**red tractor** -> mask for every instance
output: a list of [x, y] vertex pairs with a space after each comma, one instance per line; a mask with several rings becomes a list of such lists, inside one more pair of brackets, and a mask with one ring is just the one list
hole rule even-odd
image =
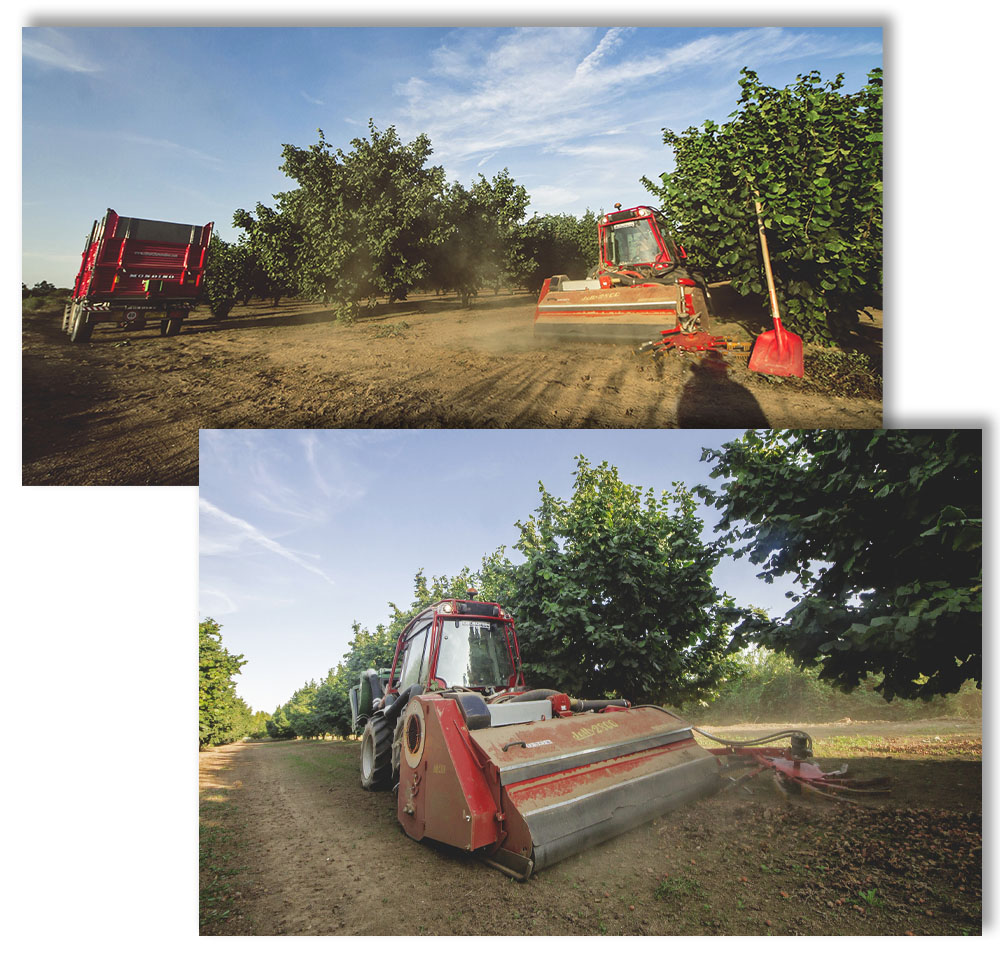
[[674, 242], [667, 222], [661, 211], [645, 206], [622, 210], [618, 204], [616, 211], [602, 216], [598, 222], [600, 262], [588, 279], [571, 280], [565, 275], [555, 275], [544, 282], [536, 308], [534, 334], [557, 338], [639, 343], [658, 338], [668, 328], [689, 333], [709, 330], [710, 298], [705, 280], [688, 269], [685, 249]]
[[397, 788], [397, 817], [407, 834], [417, 840], [427, 838], [465, 849], [518, 879], [649, 820], [674, 807], [715, 791], [720, 785], [720, 760], [697, 745], [689, 724], [658, 706], [632, 706], [624, 700], [578, 700], [554, 689], [529, 689], [524, 682], [514, 620], [495, 603], [477, 601], [472, 591], [467, 599], [441, 600], [419, 614], [401, 631], [390, 671], [367, 670], [350, 694], [355, 725], [364, 722], [361, 750], [361, 784], [366, 790]]

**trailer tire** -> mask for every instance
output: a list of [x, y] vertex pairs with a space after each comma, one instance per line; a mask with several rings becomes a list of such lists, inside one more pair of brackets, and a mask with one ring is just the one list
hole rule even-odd
[[375, 713], [369, 719], [364, 728], [361, 744], [360, 771], [362, 788], [369, 791], [388, 789], [392, 780], [392, 755], [393, 727], [382, 713]]
[[71, 327], [72, 302], [65, 305], [62, 321], [62, 331], [68, 334]]
[[179, 333], [182, 322], [182, 318], [176, 317], [166, 319], [161, 325], [162, 334], [163, 334], [169, 337], [177, 335]]
[[73, 306], [70, 322], [70, 340], [75, 343], [89, 341], [93, 329], [93, 325], [89, 318], [89, 314], [78, 303]]

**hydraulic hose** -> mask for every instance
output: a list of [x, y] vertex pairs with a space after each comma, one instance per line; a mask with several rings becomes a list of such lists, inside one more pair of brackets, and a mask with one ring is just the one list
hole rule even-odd
[[[734, 740], [721, 738], [708, 733], [695, 726], [691, 726], [693, 731], [713, 741], [726, 746], [735, 746], [758, 745], [777, 740], [797, 736], [807, 739], [811, 750], [813, 741], [810, 735], [800, 730], [786, 730], [753, 739]], [[652, 704], [647, 704], [635, 708], [655, 708], [675, 718], [681, 719], [678, 715], [662, 707]]]
[[414, 683], [401, 692], [392, 702], [389, 706], [385, 707], [382, 711], [383, 716], [388, 719], [393, 719], [405, 706], [414, 692], [419, 693], [422, 689], [422, 684]]

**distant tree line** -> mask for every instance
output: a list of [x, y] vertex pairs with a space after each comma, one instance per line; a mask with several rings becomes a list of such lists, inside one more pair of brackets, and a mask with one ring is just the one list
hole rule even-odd
[[[479, 569], [430, 579], [418, 570], [412, 600], [404, 608], [390, 603], [390, 620], [370, 630], [355, 622], [348, 651], [322, 682], [310, 681], [274, 710], [266, 729], [275, 739], [350, 734], [349, 691], [364, 670], [390, 667], [399, 633], [410, 619], [435, 600], [461, 597], [474, 585], [481, 599], [499, 602], [515, 619], [528, 685], [557, 688], [576, 696], [674, 705], [724, 703], [734, 711], [756, 693], [762, 707], [777, 705], [781, 685], [815, 707], [828, 706], [831, 691], [858, 692], [867, 707], [876, 699], [934, 701], [982, 683], [982, 540], [981, 435], [976, 431], [753, 432], [703, 455], [727, 482], [720, 490], [676, 484], [659, 494], [626, 484], [613, 466], [578, 458], [572, 498], [558, 499], [539, 484], [540, 505], [526, 520], [518, 522], [520, 562], [515, 564], [500, 549], [484, 558]], [[762, 579], [793, 575], [794, 608], [778, 619], [752, 607], [740, 607], [712, 584], [713, 574], [726, 549], [734, 547], [762, 566]], [[721, 510], [717, 539], [706, 541], [694, 504], [698, 495]]]
[[255, 712], [237, 695], [233, 677], [239, 673], [245, 662], [244, 656], [230, 653], [223, 645], [220, 625], [210, 617], [199, 623], [199, 749], [232, 742], [248, 737], [263, 737], [266, 733], [267, 714], [259, 711]]

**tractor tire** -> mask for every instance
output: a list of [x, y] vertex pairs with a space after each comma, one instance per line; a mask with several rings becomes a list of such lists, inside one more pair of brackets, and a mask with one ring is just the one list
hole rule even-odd
[[70, 321], [70, 340], [75, 343], [86, 342], [90, 340], [93, 327], [88, 314], [79, 304], [73, 306]]
[[62, 321], [62, 331], [68, 334], [71, 326], [72, 303], [67, 303], [64, 309]]
[[361, 783], [365, 790], [372, 791], [390, 788], [392, 780], [392, 757], [393, 725], [380, 713], [375, 713], [369, 719], [362, 734], [360, 767]]

